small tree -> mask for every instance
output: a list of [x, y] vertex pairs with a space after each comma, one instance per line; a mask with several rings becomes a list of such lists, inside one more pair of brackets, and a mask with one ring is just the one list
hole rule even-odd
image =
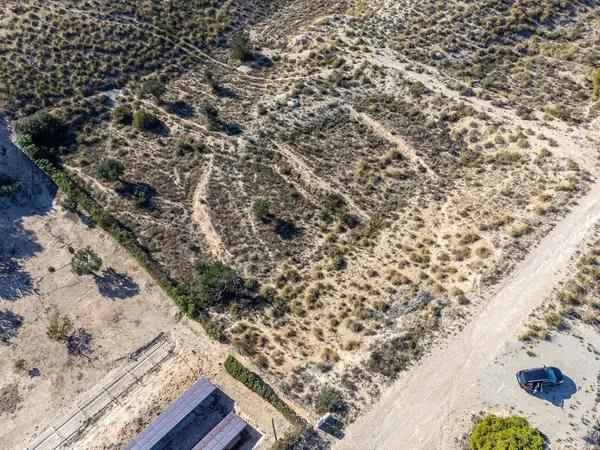
[[261, 221], [266, 222], [270, 219], [271, 215], [269, 202], [266, 199], [260, 198], [253, 202], [251, 209], [254, 216]]
[[100, 178], [107, 181], [119, 181], [124, 172], [124, 167], [122, 163], [117, 160], [113, 159], [106, 159], [99, 164], [96, 169], [96, 175]]
[[80, 276], [89, 275], [99, 270], [102, 266], [102, 261], [100, 257], [88, 247], [77, 250], [74, 254], [71, 261], [71, 268], [73, 273]]
[[114, 109], [112, 114], [114, 123], [121, 125], [130, 125], [132, 122], [132, 113], [131, 108], [127, 105], [119, 105]]
[[69, 317], [65, 315], [56, 315], [51, 318], [47, 328], [46, 333], [49, 339], [59, 342], [63, 342], [67, 340], [69, 336], [73, 329], [73, 324]]
[[333, 388], [326, 386], [324, 386], [314, 398], [314, 403], [315, 411], [319, 414], [324, 414], [331, 411], [331, 410], [340, 400], [340, 396], [338, 392]]
[[252, 43], [248, 34], [244, 32], [240, 32], [233, 35], [230, 41], [230, 47], [231, 55], [236, 59], [240, 61], [247, 61], [252, 58], [253, 52], [253, 47]]
[[219, 261], [202, 261], [197, 264], [198, 275], [190, 292], [191, 294], [190, 303], [187, 307], [196, 310], [203, 307], [209, 307], [224, 303], [240, 294], [243, 287], [242, 279], [238, 275], [235, 270]]
[[219, 89], [219, 84], [213, 73], [208, 69], [207, 69], [203, 72], [203, 76], [205, 80], [210, 86], [213, 93], [217, 92]]
[[55, 145], [63, 139], [65, 129], [65, 125], [61, 119], [45, 110], [41, 110], [19, 121], [17, 127], [20, 133], [26, 134], [30, 135], [34, 144], [39, 146], [50, 147]]
[[154, 97], [157, 101], [160, 101], [161, 97], [166, 93], [166, 87], [164, 83], [157, 79], [151, 79], [142, 83], [141, 87], [141, 91], [143, 95]]
[[600, 67], [599, 67], [592, 72], [593, 94], [594, 101], [600, 99]]
[[219, 117], [219, 112], [216, 107], [210, 104], [206, 103], [201, 106], [200, 110], [202, 114], [206, 117], [207, 121], [208, 121], [209, 129], [214, 130], [218, 130], [220, 123]]
[[135, 113], [133, 117], [133, 127], [140, 131], [147, 131], [152, 129], [156, 126], [158, 122], [155, 116], [151, 113], [142, 108]]
[[521, 417], [513, 416], [505, 418], [493, 415], [488, 415], [475, 424], [470, 439], [470, 446], [472, 450], [510, 449], [519, 450], [544, 450], [544, 439], [538, 430], [530, 426], [527, 420]]

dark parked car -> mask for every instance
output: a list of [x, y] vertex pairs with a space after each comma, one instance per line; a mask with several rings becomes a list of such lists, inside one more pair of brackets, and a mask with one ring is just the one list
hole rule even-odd
[[545, 386], [557, 386], [564, 382], [564, 377], [561, 371], [558, 368], [545, 366], [541, 368], [528, 369], [520, 371], [516, 374], [517, 380], [521, 388], [522, 388], [528, 391], [532, 391], [536, 392]]

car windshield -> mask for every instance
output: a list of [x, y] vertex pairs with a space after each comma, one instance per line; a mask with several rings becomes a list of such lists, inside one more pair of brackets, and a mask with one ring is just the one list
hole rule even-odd
[[525, 371], [522, 374], [524, 383], [528, 383], [532, 382], [549, 380], [553, 381], [556, 379], [553, 371], [548, 368], [541, 368], [537, 369], [533, 369]]

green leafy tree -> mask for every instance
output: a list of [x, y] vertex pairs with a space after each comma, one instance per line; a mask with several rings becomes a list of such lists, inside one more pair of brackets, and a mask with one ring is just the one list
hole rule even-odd
[[593, 92], [593, 96], [594, 100], [596, 100], [600, 99], [600, 67], [596, 69], [595, 69], [592, 74]]
[[161, 97], [166, 93], [166, 87], [164, 83], [157, 79], [150, 79], [143, 82], [141, 86], [141, 91], [143, 95], [154, 97], [157, 101], [160, 101]]
[[131, 108], [127, 105], [119, 105], [114, 109], [112, 114], [114, 123], [121, 125], [130, 125], [133, 119], [132, 114]]
[[133, 125], [137, 130], [142, 131], [147, 131], [153, 129], [157, 125], [158, 121], [155, 116], [151, 113], [142, 108], [140, 110], [136, 111], [133, 117]]
[[71, 265], [71, 269], [73, 273], [80, 276], [93, 274], [93, 273], [98, 271], [102, 266], [102, 259], [88, 247], [86, 247], [76, 251], [72, 256]]
[[30, 135], [33, 143], [38, 146], [51, 147], [61, 142], [64, 137], [65, 125], [61, 119], [45, 110], [40, 110], [32, 115], [24, 118], [18, 122], [17, 128], [20, 133]]
[[219, 261], [200, 261], [196, 267], [198, 275], [190, 291], [191, 296], [189, 307], [197, 309], [203, 307], [211, 307], [216, 305], [223, 304], [236, 297], [242, 292], [243, 286], [243, 280], [238, 275], [235, 270]]
[[252, 205], [251, 210], [254, 216], [261, 221], [266, 222], [270, 219], [271, 215], [269, 202], [266, 199], [260, 198], [255, 200]]
[[96, 175], [100, 178], [104, 180], [111, 181], [118, 181], [124, 173], [124, 168], [123, 164], [119, 161], [114, 159], [106, 159], [99, 164], [96, 169]]
[[471, 450], [495, 450], [499, 449], [516, 450], [544, 450], [544, 439], [538, 430], [530, 426], [527, 420], [521, 417], [514, 416], [508, 417], [501, 417], [493, 415], [487, 415], [474, 425], [470, 439], [470, 444]]
[[248, 34], [244, 32], [240, 32], [233, 35], [229, 41], [230, 47], [231, 55], [236, 59], [240, 61], [247, 61], [251, 59], [253, 55], [253, 45], [250, 38]]

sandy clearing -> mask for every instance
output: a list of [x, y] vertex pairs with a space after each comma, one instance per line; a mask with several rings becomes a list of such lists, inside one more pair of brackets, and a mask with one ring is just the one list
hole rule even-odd
[[[473, 388], [495, 357], [500, 355], [506, 342], [513, 340], [532, 310], [538, 305], [565, 274], [569, 262], [593, 226], [600, 218], [600, 184], [596, 184], [569, 214], [543, 239], [502, 283], [495, 294], [457, 336], [435, 350], [417, 367], [401, 376], [369, 411], [349, 427], [346, 438], [339, 444], [339, 448], [384, 449], [402, 448], [411, 449], [456, 449], [455, 439], [465, 432], [463, 418], [480, 410], [471, 410], [473, 403], [477, 403], [478, 393]], [[543, 430], [552, 440], [557, 429]]]

